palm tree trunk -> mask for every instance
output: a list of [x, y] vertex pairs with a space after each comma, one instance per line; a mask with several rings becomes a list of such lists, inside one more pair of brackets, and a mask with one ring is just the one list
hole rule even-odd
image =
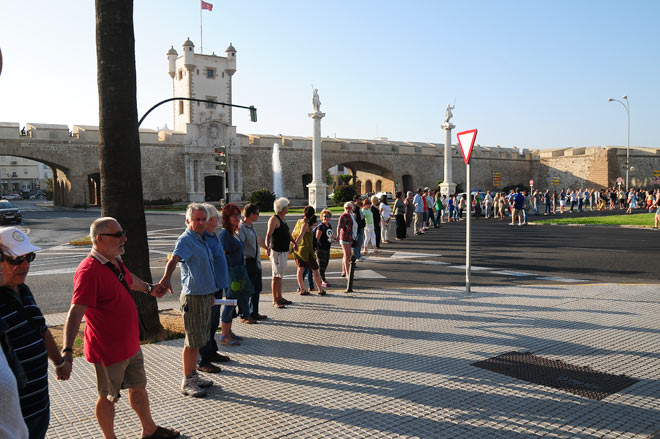
[[[114, 217], [128, 233], [124, 261], [131, 271], [147, 282], [152, 282], [150, 269], [144, 210], [141, 171], [141, 158], [137, 118], [135, 52], [133, 24], [133, 0], [96, 0], [96, 23], [97, 71], [99, 102], [99, 129], [101, 196], [102, 215]], [[159, 319], [156, 298], [135, 291], [133, 295], [140, 319], [140, 331], [142, 339], [153, 336], [162, 329]]]

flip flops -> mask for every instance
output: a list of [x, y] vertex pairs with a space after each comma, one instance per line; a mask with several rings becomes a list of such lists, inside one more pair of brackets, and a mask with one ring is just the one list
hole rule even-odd
[[157, 426], [156, 430], [151, 435], [147, 436], [143, 436], [142, 439], [171, 439], [180, 437], [180, 432], [174, 429]]

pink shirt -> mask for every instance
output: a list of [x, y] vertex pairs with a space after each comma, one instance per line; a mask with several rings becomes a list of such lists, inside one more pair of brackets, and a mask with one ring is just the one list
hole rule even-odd
[[[71, 304], [88, 306], [85, 313], [84, 354], [89, 363], [101, 363], [106, 366], [128, 359], [137, 352], [140, 346], [137, 308], [133, 299], [116, 274], [102, 264], [108, 260], [93, 249], [89, 257], [85, 258], [79, 265], [74, 276], [74, 290]], [[119, 264], [125, 275], [126, 282], [130, 288], [133, 282], [132, 275], [118, 257]]]

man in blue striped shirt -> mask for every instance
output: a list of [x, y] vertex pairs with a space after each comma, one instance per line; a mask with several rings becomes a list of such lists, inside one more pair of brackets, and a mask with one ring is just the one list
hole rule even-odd
[[65, 362], [46, 324], [42, 314], [25, 282], [31, 263], [35, 257], [35, 253], [39, 248], [31, 244], [26, 234], [14, 227], [0, 229], [0, 264], [6, 283], [0, 290], [0, 317], [7, 328], [5, 334], [17, 361], [16, 367], [22, 369], [22, 373], [16, 370], [21, 410], [25, 422], [28, 428], [30, 439], [44, 437], [49, 424], [48, 365], [48, 357], [52, 360], [56, 368], [58, 379], [64, 378]]

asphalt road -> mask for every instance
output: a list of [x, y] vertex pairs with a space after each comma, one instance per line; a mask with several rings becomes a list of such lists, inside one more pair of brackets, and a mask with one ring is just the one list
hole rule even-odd
[[[482, 219], [473, 221], [472, 238], [472, 288], [475, 292], [480, 286], [501, 285], [529, 285], [542, 295], [542, 285], [587, 282], [660, 282], [660, 266], [656, 259], [660, 232], [649, 229], [617, 228], [601, 226], [509, 226], [507, 221]], [[465, 223], [443, 224], [439, 229], [431, 229], [424, 235], [383, 246], [382, 253], [358, 264], [354, 289], [444, 285], [465, 286]], [[90, 222], [101, 214], [99, 209], [78, 210], [55, 208], [47, 203], [24, 200], [15, 203], [23, 210], [24, 225], [33, 242], [44, 249], [33, 263], [27, 281], [44, 313], [64, 312], [68, 309], [71, 295], [73, 271], [90, 249], [68, 246], [69, 240], [87, 235]], [[160, 278], [176, 238], [184, 229], [184, 215], [179, 213], [148, 213], [147, 218], [152, 274], [155, 281]], [[334, 288], [345, 281], [339, 277], [339, 260], [332, 260], [328, 270], [328, 278]], [[296, 290], [294, 262], [290, 262], [284, 286], [287, 293]], [[269, 281], [270, 265], [264, 262], [264, 294], [270, 293]], [[262, 218], [256, 225], [261, 237], [265, 234], [267, 218]], [[292, 227], [298, 216], [291, 215], [287, 220]], [[267, 307], [268, 301], [265, 296], [262, 301]], [[178, 280], [173, 278], [173, 285], [178, 285]], [[176, 300], [171, 295], [166, 300]]]

